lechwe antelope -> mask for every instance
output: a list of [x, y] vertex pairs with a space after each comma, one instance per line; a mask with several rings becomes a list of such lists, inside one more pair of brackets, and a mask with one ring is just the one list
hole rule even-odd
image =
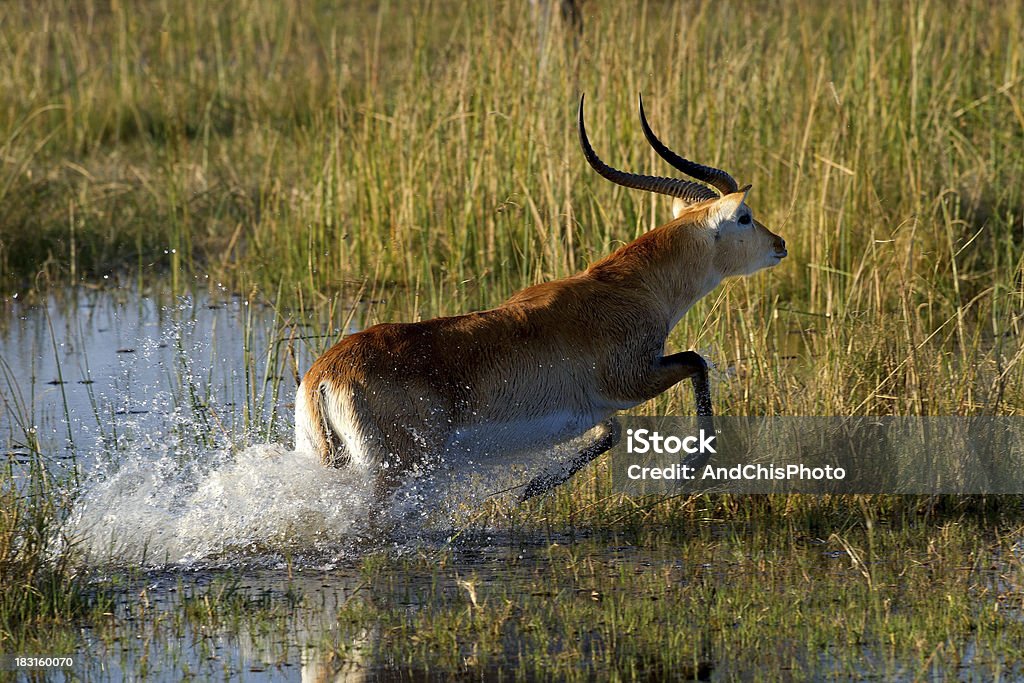
[[341, 340], [314, 363], [301, 382], [296, 402], [296, 448], [317, 453], [326, 465], [362, 467], [376, 473], [376, 499], [380, 506], [411, 469], [444, 458], [468, 454], [477, 459], [555, 445], [600, 426], [596, 439], [568, 462], [552, 467], [525, 485], [522, 501], [555, 487], [616, 443], [619, 431], [613, 414], [647, 401], [688, 377], [693, 383], [699, 414], [711, 419], [706, 361], [692, 350], [663, 356], [667, 335], [690, 307], [727, 277], [750, 274], [777, 264], [787, 255], [784, 240], [754, 219], [745, 201], [749, 186], [740, 189], [729, 173], [690, 162], [668, 149], [651, 131], [640, 103], [642, 129], [653, 148], [677, 169], [711, 186], [684, 180], [638, 175], [616, 170], [599, 159], [586, 136], [582, 97], [577, 128], [585, 158], [600, 175], [616, 184], [672, 196], [674, 220], [648, 232], [575, 276], [526, 288], [495, 309], [413, 323], [379, 324]]

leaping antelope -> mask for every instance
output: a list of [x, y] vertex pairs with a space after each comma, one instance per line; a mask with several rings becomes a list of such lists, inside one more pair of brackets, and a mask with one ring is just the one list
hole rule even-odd
[[723, 278], [749, 274], [778, 264], [787, 254], [784, 240], [754, 219], [745, 201], [750, 185], [741, 189], [727, 172], [688, 161], [665, 146], [650, 129], [640, 100], [640, 119], [647, 141], [670, 165], [701, 182], [633, 174], [610, 167], [598, 157], [587, 138], [582, 96], [578, 116], [578, 132], [585, 159], [601, 176], [617, 184], [673, 197], [673, 220], [645, 234], [574, 276], [525, 288], [494, 309], [412, 323], [379, 324], [343, 339], [317, 359], [301, 381], [296, 401], [296, 448], [317, 453], [325, 465], [362, 467], [375, 473], [377, 505], [384, 503], [410, 469], [443, 456], [471, 453], [477, 458], [552, 446], [601, 426], [595, 441], [567, 462], [551, 468], [526, 484], [521, 501], [553, 489], [616, 443], [620, 431], [614, 413], [641, 404], [686, 379], [691, 379], [702, 421], [712, 419], [706, 362], [694, 351], [662, 355], [670, 331], [694, 303], [714, 289]]

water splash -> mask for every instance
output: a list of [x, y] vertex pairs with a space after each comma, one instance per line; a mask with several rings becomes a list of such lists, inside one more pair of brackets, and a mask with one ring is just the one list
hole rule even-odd
[[76, 545], [84, 560], [90, 564], [189, 565], [202, 561], [228, 563], [243, 557], [270, 557], [313, 551], [322, 554], [338, 551], [364, 528], [371, 490], [369, 477], [355, 469], [340, 470], [323, 467], [313, 454], [290, 451], [279, 445], [253, 445], [233, 454], [228, 451], [212, 452], [206, 466], [190, 464], [166, 455], [155, 459], [138, 457], [121, 465], [116, 472], [84, 488], [63, 531]]
[[[285, 438], [291, 431], [294, 392], [282, 343], [304, 324], [302, 319], [281, 320], [278, 313], [233, 297], [168, 297], [73, 290], [66, 298], [18, 310], [10, 327], [0, 330], [0, 357], [9, 369], [8, 386], [26, 387], [22, 413], [8, 423], [0, 413], [0, 442], [18, 443], [12, 424], [37, 425], [44, 453], [72, 453], [74, 457], [54, 463], [54, 473], [75, 472], [74, 500], [61, 531], [87, 565], [146, 566], [272, 565], [287, 560], [318, 567], [371, 546], [409, 548], [426, 538], [444, 538], [480, 519], [480, 507], [499, 491], [530, 480], [525, 454], [499, 460], [484, 447], [449, 455], [416, 469], [371, 525], [373, 475], [367, 471], [324, 468], [315, 456], [260, 442]], [[309, 367], [315, 349], [299, 344], [291, 351], [296, 367]], [[559, 453], [552, 449], [539, 454], [533, 469], [547, 466]]]
[[542, 467], [567, 459], [571, 444], [528, 454], [468, 462], [463, 458], [412, 471], [374, 518], [374, 473], [354, 467], [340, 469], [323, 466], [315, 454], [293, 451], [276, 444], [252, 445], [236, 452], [229, 449], [208, 452], [206, 459], [180, 457], [172, 443], [161, 455], [147, 450], [123, 460], [112, 472], [89, 477], [63, 529], [88, 564], [142, 565], [146, 567], [278, 563], [286, 556], [301, 564], [323, 566], [371, 547], [417, 548], [424, 540], [443, 538], [474, 523], [484, 503], [490, 500], [513, 502], [526, 482]]

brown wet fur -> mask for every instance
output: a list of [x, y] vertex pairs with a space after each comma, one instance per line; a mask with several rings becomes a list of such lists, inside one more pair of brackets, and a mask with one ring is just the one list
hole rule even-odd
[[574, 276], [525, 288], [494, 309], [419, 322], [379, 324], [345, 338], [319, 357], [304, 377], [301, 389], [307, 392], [310, 417], [320, 427], [316, 442], [324, 463], [345, 465], [342, 444], [325, 418], [320, 392], [341, 392], [351, 397], [360, 420], [380, 439], [372, 445], [381, 464], [377, 496], [384, 496], [396, 487], [407, 469], [441, 448], [454, 428], [541, 417], [562, 410], [585, 410], [604, 405], [606, 414], [650, 399], [703, 369], [703, 360], [693, 352], [662, 358], [671, 323], [708, 291], [717, 269], [721, 277], [743, 272], [751, 253], [777, 247], [782, 240], [759, 224], [747, 239], [728, 245], [707, 224], [722, 202], [738, 205], [742, 198], [731, 195], [693, 208], [662, 227], [650, 231]]

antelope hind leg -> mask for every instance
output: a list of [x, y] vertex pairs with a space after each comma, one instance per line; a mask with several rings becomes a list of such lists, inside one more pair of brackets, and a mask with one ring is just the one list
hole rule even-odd
[[381, 438], [374, 446], [373, 461], [376, 467], [372, 506], [370, 512], [371, 519], [377, 519], [391, 503], [393, 494], [408, 481], [412, 472], [418, 470], [425, 472], [436, 464], [447, 436], [446, 431], [430, 427], [413, 416], [399, 416], [397, 425], [383, 425], [379, 432]]
[[565, 482], [577, 472], [599, 456], [613, 447], [619, 442], [621, 435], [621, 428], [617, 419], [613, 417], [601, 424], [602, 432], [592, 444], [583, 449], [570, 461], [554, 471], [542, 473], [529, 482], [519, 500], [520, 503], [547, 492]]

